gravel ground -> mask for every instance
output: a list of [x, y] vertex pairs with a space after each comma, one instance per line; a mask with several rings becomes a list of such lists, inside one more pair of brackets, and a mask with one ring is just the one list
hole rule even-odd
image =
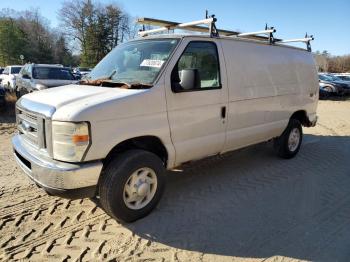
[[147, 217], [132, 224], [121, 225], [107, 216], [93, 201], [86, 199], [73, 201], [49, 196], [27, 179], [16, 165], [12, 155], [10, 140], [15, 130], [13, 112], [0, 112], [0, 260], [59, 261], [84, 261], [105, 260], [128, 261], [290, 261], [302, 260], [323, 261], [350, 261], [350, 100], [335, 101], [320, 101], [318, 112], [320, 118], [317, 127], [304, 130], [305, 134], [302, 148], [297, 157], [291, 160], [282, 160], [275, 156], [269, 143], [257, 145], [235, 152], [191, 164], [184, 170], [169, 172], [167, 189], [157, 209]]

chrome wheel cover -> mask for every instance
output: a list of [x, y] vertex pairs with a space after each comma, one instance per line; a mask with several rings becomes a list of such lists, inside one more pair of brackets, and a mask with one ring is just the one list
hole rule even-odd
[[132, 173], [124, 186], [123, 195], [123, 199], [126, 206], [131, 209], [136, 210], [141, 209], [151, 202], [156, 192], [157, 188], [157, 177], [155, 172], [152, 168], [144, 167], [139, 169]]
[[297, 128], [293, 128], [290, 133], [289, 135], [288, 142], [288, 147], [289, 151], [294, 152], [298, 147], [300, 142], [301, 134], [299, 129]]

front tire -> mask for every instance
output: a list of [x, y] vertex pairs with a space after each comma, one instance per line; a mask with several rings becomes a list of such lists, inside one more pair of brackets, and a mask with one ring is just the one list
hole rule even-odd
[[280, 137], [274, 139], [274, 148], [278, 155], [279, 156], [283, 158], [288, 159], [292, 158], [299, 152], [302, 141], [303, 134], [302, 131], [302, 127], [300, 121], [296, 119], [290, 119], [290, 120], [287, 127], [284, 131]]
[[130, 150], [116, 156], [113, 160], [108, 163], [103, 173], [99, 183], [99, 193], [101, 206], [110, 216], [120, 221], [128, 222], [132, 222], [146, 216], [155, 208], [159, 201], [163, 192], [165, 184], [165, 169], [163, 163], [159, 157], [152, 153], [142, 150]]

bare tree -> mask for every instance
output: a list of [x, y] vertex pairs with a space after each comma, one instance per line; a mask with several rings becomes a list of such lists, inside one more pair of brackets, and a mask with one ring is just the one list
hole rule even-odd
[[130, 26], [129, 16], [125, 13], [115, 4], [104, 5], [100, 3], [94, 3], [90, 0], [74, 0], [69, 1], [65, 1], [59, 12], [59, 17], [65, 30], [65, 34], [72, 40], [77, 40], [81, 50], [81, 54], [82, 64], [86, 66], [93, 66], [100, 60], [112, 49], [117, 45], [125, 40], [129, 34]]

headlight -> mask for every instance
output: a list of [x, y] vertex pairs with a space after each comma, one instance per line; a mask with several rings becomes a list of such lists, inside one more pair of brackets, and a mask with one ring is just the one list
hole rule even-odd
[[84, 156], [87, 151], [90, 144], [89, 126], [87, 122], [78, 122], [80, 123], [52, 121], [52, 125], [53, 155], [54, 159], [59, 160], [70, 162], [77, 162], [82, 161]]

